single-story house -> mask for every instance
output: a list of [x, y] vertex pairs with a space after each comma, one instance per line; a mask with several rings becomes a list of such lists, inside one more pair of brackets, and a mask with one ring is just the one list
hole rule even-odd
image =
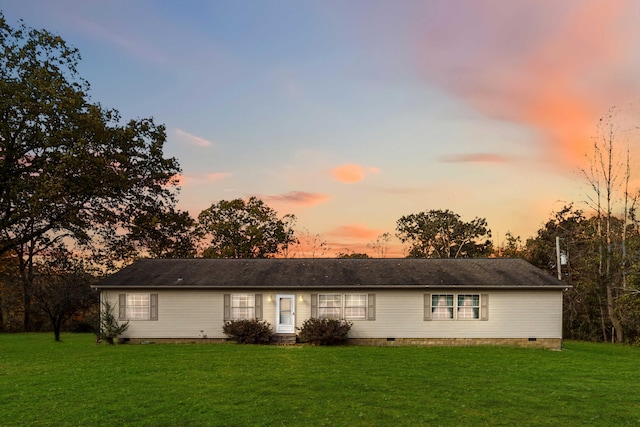
[[233, 319], [259, 319], [269, 321], [277, 335], [293, 337], [305, 319], [329, 317], [348, 320], [353, 324], [349, 336], [351, 343], [375, 345], [448, 345], [498, 344], [561, 348], [563, 292], [569, 285], [520, 259], [140, 259], [94, 286], [100, 291], [102, 301], [109, 300], [121, 321], [129, 320], [129, 328], [121, 338], [132, 340], [206, 342], [226, 340], [222, 328], [225, 321]]

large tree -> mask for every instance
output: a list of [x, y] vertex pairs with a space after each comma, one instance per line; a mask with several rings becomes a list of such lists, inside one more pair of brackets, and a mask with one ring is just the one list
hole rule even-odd
[[295, 218], [293, 215], [286, 215], [281, 218], [277, 217], [277, 212], [268, 206], [261, 200], [255, 197], [251, 197], [246, 201], [242, 199], [237, 199], [229, 201], [223, 200], [202, 211], [198, 218], [200, 230], [207, 242], [202, 256], [212, 258], [265, 258], [284, 253], [288, 246], [296, 242], [292, 225]]
[[162, 156], [166, 135], [164, 126], [155, 124], [152, 118], [123, 122], [118, 112], [91, 102], [88, 96], [89, 84], [76, 73], [80, 55], [61, 38], [47, 31], [28, 28], [23, 24], [13, 29], [0, 13], [0, 255], [12, 250], [20, 259], [20, 276], [23, 281], [25, 313], [24, 326], [28, 331], [32, 281], [27, 270], [34, 261], [33, 256], [44, 256], [49, 248], [71, 241], [83, 245], [101, 246], [118, 240], [112, 236], [131, 232], [136, 219], [149, 212], [165, 211], [176, 205], [175, 178], [180, 171], [177, 160]]
[[462, 221], [459, 215], [449, 210], [432, 210], [403, 216], [398, 220], [396, 229], [398, 238], [404, 243], [410, 244], [408, 257], [423, 258], [465, 258], [487, 256], [491, 253], [492, 245], [490, 239], [491, 233], [484, 218], [476, 218], [469, 222]]

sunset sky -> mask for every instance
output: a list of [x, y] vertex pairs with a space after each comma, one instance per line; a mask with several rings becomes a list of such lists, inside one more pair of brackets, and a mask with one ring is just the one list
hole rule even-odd
[[598, 120], [616, 107], [616, 135], [621, 144], [638, 145], [640, 70], [640, 1], [520, 1], [498, 0], [406, 1], [167, 1], [7, 0], [0, 8], [12, 27], [22, 18], [27, 25], [55, 32], [81, 51], [80, 74], [91, 83], [91, 100], [119, 110], [124, 118], [153, 117], [168, 128], [167, 155], [177, 157], [183, 169], [179, 207], [196, 214], [219, 200], [258, 196], [281, 214], [296, 214], [297, 227], [322, 236], [335, 252], [361, 251], [382, 232], [394, 233], [398, 217], [433, 209], [451, 209], [468, 222], [475, 217], [485, 217], [498, 244], [508, 230], [526, 240], [558, 209], [568, 202], [585, 200], [588, 189], [580, 173], [597, 133]]

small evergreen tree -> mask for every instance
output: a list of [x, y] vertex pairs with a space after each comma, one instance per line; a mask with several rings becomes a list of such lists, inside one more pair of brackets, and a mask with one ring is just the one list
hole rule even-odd
[[100, 340], [104, 339], [109, 345], [115, 345], [115, 339], [122, 334], [128, 329], [129, 325], [128, 320], [126, 323], [120, 324], [114, 314], [114, 306], [112, 306], [110, 302], [106, 300], [102, 302], [102, 309], [100, 315], [100, 327], [97, 333], [98, 339]]

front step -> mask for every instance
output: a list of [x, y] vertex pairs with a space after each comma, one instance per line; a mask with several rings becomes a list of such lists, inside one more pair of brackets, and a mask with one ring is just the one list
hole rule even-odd
[[271, 341], [273, 344], [284, 345], [292, 345], [296, 343], [296, 334], [276, 334], [272, 337]]

